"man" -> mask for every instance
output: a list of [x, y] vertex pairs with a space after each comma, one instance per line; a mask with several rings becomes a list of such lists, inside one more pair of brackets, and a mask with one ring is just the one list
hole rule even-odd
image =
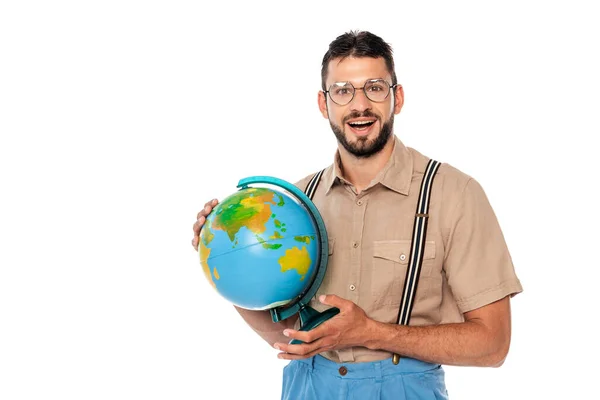
[[[298, 321], [272, 322], [269, 313], [237, 309], [248, 324], [279, 352], [278, 358], [291, 360], [284, 370], [282, 399], [302, 399], [357, 398], [400, 398], [417, 399], [448, 398], [441, 364], [469, 366], [501, 366], [508, 352], [510, 341], [510, 297], [522, 291], [498, 222], [481, 186], [472, 178], [447, 164], [440, 165], [432, 185], [422, 262], [409, 325], [397, 324], [413, 239], [416, 207], [429, 158], [403, 144], [393, 133], [394, 115], [401, 111], [404, 98], [403, 88], [397, 83], [391, 47], [380, 38], [368, 32], [350, 32], [335, 38], [322, 62], [322, 89], [317, 98], [322, 116], [328, 119], [338, 142], [338, 149], [333, 164], [324, 171], [313, 199], [325, 222], [330, 243], [330, 252], [327, 273], [311, 306], [319, 311], [338, 306], [340, 314], [308, 332], [297, 331]], [[198, 214], [192, 244], [197, 250], [199, 230], [217, 201], [213, 200]], [[304, 191], [312, 174], [296, 184]], [[303, 344], [289, 345], [290, 339], [300, 339]], [[399, 364], [392, 361], [392, 354], [400, 355]]]

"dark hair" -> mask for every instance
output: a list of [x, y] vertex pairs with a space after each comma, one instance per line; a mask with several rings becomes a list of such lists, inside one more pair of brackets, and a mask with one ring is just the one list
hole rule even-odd
[[338, 36], [335, 40], [330, 43], [329, 48], [323, 57], [321, 73], [323, 91], [326, 90], [325, 83], [327, 76], [329, 62], [334, 59], [339, 58], [343, 59], [347, 57], [359, 57], [384, 58], [388, 71], [392, 77], [392, 83], [394, 86], [397, 82], [391, 46], [378, 36], [366, 31], [351, 31]]

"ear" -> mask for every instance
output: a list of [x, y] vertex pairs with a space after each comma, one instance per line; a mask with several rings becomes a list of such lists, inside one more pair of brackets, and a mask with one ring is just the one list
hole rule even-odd
[[318, 94], [318, 103], [319, 109], [321, 113], [325, 119], [329, 119], [327, 105], [327, 99], [325, 94], [323, 91], [319, 91]]
[[395, 88], [394, 97], [394, 114], [399, 114], [402, 108], [404, 101], [404, 95], [403, 88], [402, 86], [398, 84]]

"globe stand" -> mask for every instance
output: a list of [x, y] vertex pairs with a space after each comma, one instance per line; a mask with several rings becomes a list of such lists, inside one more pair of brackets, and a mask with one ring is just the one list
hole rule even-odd
[[[300, 331], [308, 331], [314, 329], [322, 323], [334, 316], [338, 314], [340, 311], [337, 307], [333, 307], [322, 312], [318, 312], [313, 308], [309, 306], [305, 306], [304, 308], [300, 310], [299, 315], [301, 326]], [[298, 339], [294, 339], [289, 342], [289, 344], [299, 344], [304, 343]]]
[[[237, 187], [241, 189], [245, 189], [251, 184], [267, 184], [276, 186], [284, 189], [295, 197], [295, 199], [307, 209], [316, 228], [317, 234], [317, 240], [319, 257], [316, 261], [316, 271], [313, 275], [311, 283], [307, 285], [304, 291], [294, 299], [284, 306], [276, 307], [269, 310], [273, 322], [279, 322], [299, 313], [300, 323], [300, 331], [308, 331], [316, 327], [336, 315], [341, 311], [337, 308], [333, 307], [322, 312], [317, 311], [308, 305], [311, 300], [315, 295], [322, 282], [326, 271], [328, 259], [328, 238], [324, 222], [317, 208], [307, 195], [295, 186], [286, 181], [276, 178], [268, 176], [253, 176], [239, 181]], [[303, 342], [293, 338], [289, 344], [299, 344]]]

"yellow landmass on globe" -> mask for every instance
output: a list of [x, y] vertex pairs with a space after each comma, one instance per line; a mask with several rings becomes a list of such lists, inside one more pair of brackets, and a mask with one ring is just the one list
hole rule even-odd
[[252, 208], [255, 212], [254, 216], [246, 222], [246, 228], [255, 233], [261, 233], [265, 232], [267, 223], [271, 216], [271, 208], [269, 204], [270, 203], [274, 205], [278, 204], [274, 200], [274, 193], [268, 191], [252, 197], [247, 197], [242, 200], [241, 203], [245, 208]]
[[274, 231], [274, 234], [268, 239], [273, 240], [282, 239], [283, 237], [278, 231]]
[[206, 246], [202, 239], [199, 244], [199, 250], [200, 262], [204, 273], [211, 285], [216, 288], [216, 285], [214, 281], [210, 272], [210, 268], [208, 264], [208, 259], [211, 249]]
[[304, 279], [311, 265], [312, 261], [308, 252], [304, 245], [301, 250], [296, 246], [285, 251], [285, 255], [279, 258], [278, 262], [281, 266], [281, 271], [284, 272], [291, 270], [296, 270], [301, 276], [300, 280]]

